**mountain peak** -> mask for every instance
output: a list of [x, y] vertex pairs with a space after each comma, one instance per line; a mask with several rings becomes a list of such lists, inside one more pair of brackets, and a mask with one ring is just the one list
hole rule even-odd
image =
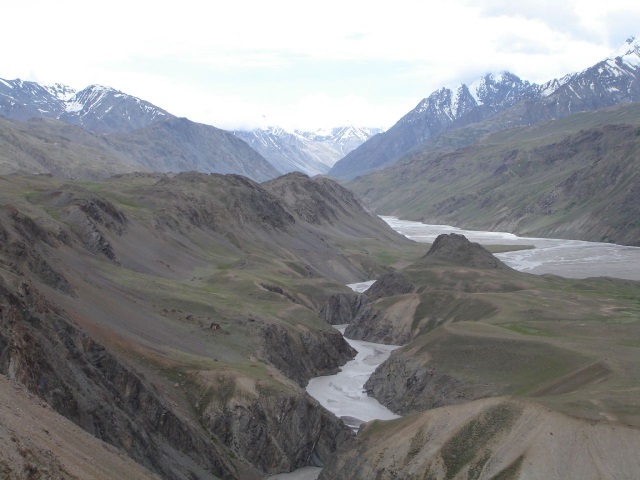
[[619, 59], [624, 63], [635, 68], [640, 67], [640, 38], [631, 36], [618, 48], [611, 54], [607, 60], [611, 60], [615, 61]]
[[59, 100], [65, 102], [69, 100], [77, 93], [75, 89], [67, 85], [58, 83], [43, 85], [44, 88], [53, 96]]
[[484, 105], [488, 111], [497, 111], [507, 107], [521, 100], [529, 94], [536, 86], [507, 71], [488, 73], [474, 81], [468, 86], [464, 83], [452, 88], [443, 87], [435, 91], [422, 101], [410, 112], [397, 123], [411, 123], [427, 117], [434, 119], [434, 124], [430, 129], [434, 131], [438, 131], [465, 116], [475, 108]]

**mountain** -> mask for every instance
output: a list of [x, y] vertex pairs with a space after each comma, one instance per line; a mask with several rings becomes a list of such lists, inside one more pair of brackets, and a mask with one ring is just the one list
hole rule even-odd
[[168, 112], [145, 101], [111, 88], [98, 85], [92, 85], [78, 92], [65, 103], [65, 111], [57, 117], [67, 123], [81, 126], [90, 131], [98, 133], [129, 132], [149, 126], [161, 120], [173, 118]]
[[172, 117], [131, 132], [115, 133], [104, 137], [106, 144], [130, 164], [139, 165], [149, 170], [161, 172], [179, 172], [191, 170], [206, 173], [231, 173], [243, 175], [258, 181], [264, 181], [278, 176], [279, 172], [257, 152], [246, 143], [229, 132], [207, 125], [193, 122], [185, 118]]
[[348, 154], [331, 168], [328, 174], [341, 179], [352, 179], [366, 172], [379, 169], [393, 163], [399, 157], [439, 133], [464, 126], [486, 118], [528, 97], [534, 96], [536, 91], [535, 86], [507, 72], [500, 74], [488, 74], [470, 87], [463, 84], [455, 89], [443, 88], [433, 93], [422, 101], [387, 131], [375, 136]]
[[[259, 182], [279, 176], [280, 172], [273, 167], [257, 152], [227, 131], [174, 116], [150, 103], [109, 87], [93, 85], [77, 92], [69, 87], [59, 84], [49, 86], [27, 81], [0, 79], [0, 115], [23, 124], [2, 120], [4, 144], [0, 152], [0, 172], [47, 173], [74, 178], [99, 179], [117, 173], [126, 173], [135, 169], [165, 172], [193, 171], [243, 174]], [[65, 127], [64, 124], [82, 128], [86, 133]]]
[[553, 80], [541, 86], [539, 90], [543, 99], [539, 103], [544, 104], [552, 118], [560, 118], [575, 113], [594, 110], [619, 104], [640, 101], [640, 38], [630, 37], [625, 43], [604, 60], [580, 72], [568, 75], [558, 80]]
[[20, 173], [47, 173], [59, 177], [89, 179], [93, 180], [105, 178], [115, 174], [139, 171], [177, 172], [191, 170], [209, 173], [215, 172], [243, 174], [257, 181], [264, 181], [278, 176], [279, 172], [251, 147], [230, 133], [211, 126], [196, 123], [183, 118], [171, 117], [134, 131], [114, 133], [108, 135], [93, 133], [83, 128], [54, 119], [42, 118], [19, 122], [0, 118], [0, 174]]
[[[494, 131], [532, 124], [577, 113], [640, 100], [640, 40], [632, 37], [606, 59], [583, 71], [550, 81], [542, 85], [531, 84], [508, 72], [486, 75], [469, 86], [462, 85], [454, 89], [442, 88], [423, 100], [386, 132], [366, 142], [342, 159], [330, 170], [329, 175], [343, 179], [352, 179], [359, 175], [391, 165], [404, 155], [416, 148], [428, 148], [429, 142], [437, 141], [440, 134], [457, 130], [469, 125], [484, 124], [484, 131]], [[457, 145], [470, 144], [477, 140], [478, 136], [471, 136]]]
[[[560, 119], [483, 135], [477, 143], [464, 148], [433, 150], [416, 150], [393, 166], [358, 178], [349, 185], [373, 211], [432, 223], [449, 224], [472, 229], [507, 231], [527, 236], [578, 239], [640, 245], [640, 226], [637, 221], [640, 215], [640, 195], [637, 159], [640, 155], [640, 103], [630, 103], [595, 111], [576, 114]], [[476, 135], [473, 126], [447, 134], [453, 145], [456, 135], [466, 138]]]
[[[415, 246], [369, 212], [349, 192], [329, 179], [312, 179], [296, 173], [262, 185], [238, 175], [183, 173], [171, 176], [157, 173], [139, 173], [111, 177], [105, 183], [20, 175], [0, 177], [0, 373], [16, 385], [0, 397], [16, 403], [0, 412], [0, 470], [11, 478], [38, 478], [33, 471], [48, 477], [113, 478], [113, 472], [122, 472], [123, 478], [143, 478], [147, 470], [163, 478], [256, 480], [314, 463], [321, 464], [353, 439], [351, 429], [325, 410], [303, 390], [309, 378], [335, 372], [356, 352], [317, 313], [327, 295], [349, 290], [344, 284], [383, 274], [394, 263], [418, 256]], [[115, 463], [109, 473], [84, 475], [92, 463], [99, 470]], [[0, 375], [0, 389], [12, 384]], [[66, 445], [80, 455], [69, 455]]]
[[[348, 126], [337, 127], [330, 129], [320, 129], [313, 132], [296, 130], [297, 133], [314, 142], [332, 147], [336, 151], [338, 152], [341, 158], [372, 137], [384, 130], [377, 128], [357, 127], [352, 125]], [[336, 161], [324, 162], [330, 166], [334, 165]]]
[[[423, 258], [395, 273], [410, 288], [389, 289], [389, 275], [383, 275], [370, 287], [376, 292], [355, 311], [344, 334], [351, 339], [401, 345], [371, 375], [364, 387], [369, 394], [403, 418], [385, 422], [375, 420], [363, 426], [353, 442], [330, 459], [318, 478], [339, 480], [367, 478], [507, 479], [540, 477], [560, 480], [566, 478], [597, 478], [600, 471], [610, 478], [625, 478], [640, 468], [640, 461], [633, 453], [640, 443], [640, 413], [634, 393], [640, 383], [640, 375], [635, 374], [640, 352], [628, 348], [628, 339], [637, 337], [640, 326], [623, 322], [619, 313], [640, 314], [640, 305], [635, 301], [640, 282], [602, 278], [578, 280], [528, 274], [509, 269], [482, 247], [457, 234], [440, 235]], [[375, 289], [377, 282], [387, 283], [385, 288]]]
[[160, 120], [172, 117], [168, 112], [145, 101], [112, 88], [98, 85], [92, 85], [78, 92], [68, 86], [57, 84], [48, 86], [29, 81], [0, 79], [0, 115], [16, 120], [23, 121], [33, 118], [56, 118], [70, 124], [77, 125], [96, 133], [128, 132], [145, 127]]
[[279, 127], [270, 127], [266, 129], [256, 129], [249, 131], [233, 131], [237, 137], [243, 140], [267, 159], [279, 172], [284, 173], [299, 171], [310, 175], [325, 174], [330, 168], [326, 161], [337, 161], [338, 154], [332, 149], [319, 143], [314, 142], [295, 132], [287, 131]]
[[332, 165], [349, 152], [380, 131], [379, 129], [360, 128], [351, 126], [308, 132], [299, 130], [288, 131], [279, 127], [269, 127], [265, 129], [256, 129], [249, 131], [234, 131], [235, 135], [242, 139], [259, 152], [276, 168], [283, 173], [299, 171], [309, 175], [314, 175], [327, 173]]

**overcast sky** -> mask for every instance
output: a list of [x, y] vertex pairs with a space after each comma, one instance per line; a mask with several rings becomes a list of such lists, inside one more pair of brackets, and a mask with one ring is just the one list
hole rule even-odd
[[227, 129], [270, 124], [309, 129], [350, 124], [388, 127], [439, 87], [469, 83], [486, 72], [508, 70], [531, 82], [543, 82], [570, 72], [582, 70], [609, 55], [631, 35], [640, 35], [640, 3], [636, 0], [439, 0], [335, 1], [306, 2], [282, 0], [260, 1], [149, 1], [32, 0], [5, 2], [2, 9], [0, 78], [64, 83], [78, 89], [94, 83], [107, 85], [149, 101], [174, 114]]

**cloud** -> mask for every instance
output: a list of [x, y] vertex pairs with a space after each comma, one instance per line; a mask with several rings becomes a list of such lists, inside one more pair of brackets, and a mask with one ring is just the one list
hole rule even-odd
[[[34, 0], [30, 2], [10, 2], [2, 8], [6, 21], [0, 31], [0, 41], [9, 46], [0, 52], [1, 77], [36, 79], [46, 82], [65, 82], [79, 89], [91, 83], [105, 83], [151, 101], [168, 110], [201, 121], [212, 118], [217, 124], [252, 123], [251, 116], [272, 112], [300, 123], [325, 122], [334, 114], [335, 123], [354, 118], [376, 121], [380, 111], [395, 116], [394, 104], [409, 109], [440, 86], [470, 81], [488, 71], [510, 70], [525, 79], [538, 82], [587, 67], [605, 57], [640, 25], [640, 6], [629, 0], [606, 2], [527, 0], [516, 2], [504, 0], [425, 2], [421, 0], [397, 0], [393, 2], [328, 0], [312, 5], [289, 0], [226, 2], [183, 0], [178, 3], [115, 0], [104, 2]], [[347, 107], [364, 111], [368, 114], [346, 113]], [[384, 123], [394, 123], [405, 111]]]

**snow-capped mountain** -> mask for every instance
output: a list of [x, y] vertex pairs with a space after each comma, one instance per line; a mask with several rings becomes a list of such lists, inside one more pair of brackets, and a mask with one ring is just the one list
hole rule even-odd
[[331, 162], [323, 162], [330, 166], [334, 166], [335, 162], [375, 135], [384, 131], [379, 128], [358, 127], [351, 125], [349, 126], [336, 127], [331, 129], [320, 129], [312, 132], [296, 130], [296, 133], [312, 141], [330, 146], [341, 155]]
[[472, 112], [478, 110], [476, 116], [484, 117], [508, 107], [526, 98], [534, 98], [537, 94], [537, 86], [521, 79], [510, 72], [488, 73], [469, 85], [462, 84], [454, 88], [442, 88], [434, 92], [428, 97], [424, 99], [410, 112], [397, 123], [427, 122], [431, 135], [453, 123], [460, 122]]
[[348, 126], [329, 129], [323, 129], [312, 132], [297, 130], [291, 131], [278, 127], [270, 127], [248, 131], [235, 131], [234, 134], [246, 142], [265, 157], [270, 163], [283, 173], [298, 171], [311, 175], [324, 174], [341, 158], [372, 136], [381, 131], [377, 129]]
[[[8, 172], [17, 171], [37, 173], [47, 172], [58, 175], [85, 178], [98, 178], [104, 174], [130, 170], [137, 167], [152, 171], [173, 172], [192, 170], [208, 173], [228, 173], [241, 174], [260, 182], [279, 176], [279, 171], [253, 149], [229, 132], [174, 116], [148, 102], [106, 86], [92, 85], [80, 91], [61, 84], [43, 85], [33, 82], [0, 79], [0, 115], [19, 122], [35, 119], [47, 119], [40, 122], [31, 122], [15, 127], [17, 134], [10, 137], [15, 143], [9, 149], [4, 171]], [[60, 151], [47, 145], [64, 145], [68, 150]], [[110, 162], [110, 168], [100, 167], [102, 161]], [[76, 159], [75, 172], [68, 159]], [[61, 128], [66, 123], [80, 128]], [[7, 130], [15, 128], [7, 122]]]
[[493, 123], [489, 128], [494, 130], [531, 124], [553, 118], [559, 118], [579, 112], [595, 110], [620, 103], [640, 101], [640, 39], [631, 37], [607, 58], [588, 69], [553, 80], [541, 85], [529, 83], [508, 72], [486, 75], [468, 85], [463, 84], [453, 88], [442, 88], [432, 93], [403, 117], [389, 130], [372, 138], [351, 152], [333, 166], [328, 174], [342, 179], [352, 179], [359, 175], [391, 165], [402, 156], [438, 134], [492, 119]]
[[56, 117], [65, 111], [65, 101], [58, 96], [65, 87], [60, 88], [53, 86], [47, 87], [34, 82], [19, 80], [6, 80], [0, 79], [0, 114], [8, 118], [20, 121], [25, 121], [31, 118], [52, 117]]
[[145, 101], [112, 88], [98, 85], [92, 85], [78, 92], [72, 88], [62, 84], [44, 85], [29, 81], [0, 79], [0, 115], [16, 120], [25, 121], [31, 118], [55, 118], [71, 124], [80, 126], [95, 133], [127, 132], [148, 126], [160, 120], [172, 117], [168, 112]]
[[580, 72], [567, 75], [560, 79], [555, 79], [542, 85], [539, 89], [541, 100], [549, 110], [548, 116], [556, 118], [583, 111], [588, 111], [615, 105], [621, 103], [640, 101], [640, 38], [630, 37], [606, 59]]

